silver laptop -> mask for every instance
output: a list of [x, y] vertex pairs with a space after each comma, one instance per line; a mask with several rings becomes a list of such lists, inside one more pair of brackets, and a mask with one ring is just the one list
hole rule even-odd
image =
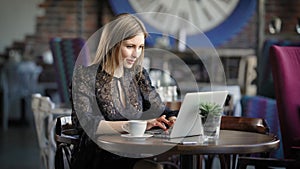
[[214, 102], [222, 106], [222, 108], [224, 104], [227, 96], [228, 95], [228, 91], [214, 91], [210, 92], [200, 92], [188, 93], [186, 94], [182, 103], [178, 114], [177, 119], [174, 125], [169, 131], [169, 132], [160, 131], [154, 130], [156, 131], [148, 131], [149, 134], [153, 134], [155, 136], [153, 137], [171, 138], [175, 138], [191, 136], [199, 135], [203, 134], [202, 132], [200, 120], [198, 113], [199, 111], [199, 104], [202, 102]]

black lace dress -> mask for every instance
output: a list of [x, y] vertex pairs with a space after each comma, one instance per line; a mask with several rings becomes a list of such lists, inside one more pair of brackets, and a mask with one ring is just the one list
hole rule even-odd
[[[73, 109], [72, 118], [73, 122], [77, 127], [81, 134], [81, 142], [79, 146], [74, 149], [73, 156], [73, 163], [75, 168], [120, 168], [132, 168], [133, 164], [139, 159], [121, 157], [101, 149], [97, 145], [95, 141], [99, 135], [96, 133], [100, 120], [115, 121], [134, 119], [149, 119], [158, 117], [165, 114], [167, 117], [177, 115], [178, 111], [171, 111], [164, 105], [155, 89], [151, 84], [149, 75], [145, 69], [141, 71], [130, 69], [124, 69], [124, 77], [118, 78], [114, 77], [104, 71], [102, 71], [100, 65], [94, 65], [86, 67], [76, 65], [74, 70], [71, 94], [71, 98]], [[120, 91], [124, 97], [122, 102]]]

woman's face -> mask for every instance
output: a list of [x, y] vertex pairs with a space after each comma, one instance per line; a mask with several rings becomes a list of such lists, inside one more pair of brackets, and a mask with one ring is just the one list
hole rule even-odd
[[126, 68], [132, 68], [132, 67], [137, 59], [139, 58], [143, 50], [144, 46], [145, 39], [143, 33], [139, 33], [141, 34], [138, 34], [132, 38], [127, 40], [125, 40], [121, 43], [121, 47], [120, 47], [123, 60], [123, 66]]

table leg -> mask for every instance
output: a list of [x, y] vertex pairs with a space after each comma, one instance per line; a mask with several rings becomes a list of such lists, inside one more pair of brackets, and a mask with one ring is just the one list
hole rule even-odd
[[220, 154], [219, 157], [221, 168], [222, 169], [235, 169], [237, 164], [238, 156], [238, 154]]
[[213, 164], [213, 161], [215, 157], [215, 155], [213, 155], [209, 154], [211, 155], [206, 155], [205, 164], [205, 169], [211, 169]]
[[204, 164], [205, 166], [205, 160], [204, 162], [205, 158], [204, 155], [198, 155], [198, 169], [203, 169]]
[[224, 154], [220, 154], [219, 157], [221, 168], [222, 169], [229, 169], [230, 167], [230, 155]]
[[183, 169], [197, 169], [199, 167], [198, 164], [199, 156], [197, 155], [180, 155], [180, 168]]

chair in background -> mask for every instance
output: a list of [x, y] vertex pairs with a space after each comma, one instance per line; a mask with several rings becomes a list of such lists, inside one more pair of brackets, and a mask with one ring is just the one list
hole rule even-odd
[[[38, 77], [42, 70], [42, 68], [31, 61], [23, 61], [19, 62], [11, 61], [7, 61], [4, 65], [1, 71], [0, 78], [1, 87], [3, 92], [2, 105], [3, 105], [2, 124], [3, 130], [7, 130], [9, 125], [9, 120], [14, 120], [14, 122], [19, 122], [16, 124], [27, 124], [31, 114], [30, 109], [30, 104], [31, 94], [32, 94], [38, 91]], [[20, 113], [19, 117], [15, 117], [17, 113]]]
[[300, 107], [300, 93], [299, 95], [300, 87], [300, 78], [299, 74], [300, 70], [300, 47], [286, 47], [273, 45], [270, 50], [270, 57], [274, 81], [275, 93], [277, 104], [280, 125], [281, 129], [283, 146], [284, 156], [286, 158], [295, 158], [294, 150], [297, 149], [300, 153], [300, 115], [299, 111]]
[[50, 118], [49, 114], [48, 113], [48, 109], [51, 109], [52, 106], [50, 102], [47, 105], [43, 100], [42, 102], [42, 98], [41, 94], [37, 93], [32, 95], [32, 99], [31, 104], [34, 117], [36, 131], [38, 143], [40, 151], [40, 156], [42, 163], [42, 168], [49, 169], [53, 168], [53, 164], [51, 167], [51, 151], [54, 152], [54, 147], [51, 147], [50, 140], [50, 138], [48, 134], [48, 126]]
[[270, 59], [274, 83], [276, 103], [278, 111], [279, 120], [282, 138], [281, 141], [282, 141], [284, 157], [282, 158], [257, 158], [245, 157], [239, 158], [238, 165], [241, 169], [245, 168], [249, 165], [255, 166], [257, 168], [278, 167], [291, 168], [300, 168], [300, 114], [299, 110], [300, 104], [300, 97], [299, 93], [300, 87], [300, 80], [299, 76], [300, 68], [300, 47], [283, 46], [273, 45], [270, 49]]
[[262, 56], [258, 57], [257, 72], [258, 75], [257, 80], [257, 90], [258, 88], [257, 95], [276, 99], [275, 98], [274, 80], [272, 76], [272, 72], [270, 62], [271, 58], [270, 57], [270, 49], [273, 45], [284, 46], [300, 46], [300, 42], [295, 42], [288, 40], [287, 40], [267, 39], [264, 43], [262, 50]]
[[81, 38], [60, 38], [56, 37], [51, 39], [49, 43], [54, 60], [55, 69], [57, 73], [57, 77], [58, 91], [60, 98], [60, 103], [65, 105], [70, 108], [69, 85], [71, 84], [72, 80], [73, 71], [75, 63], [86, 65], [89, 63], [89, 56], [87, 51], [85, 47], [84, 48], [85, 42], [85, 40]]
[[56, 122], [55, 129], [55, 135], [56, 147], [57, 147], [55, 155], [55, 169], [62, 169], [71, 168], [71, 164], [72, 152], [75, 147], [79, 145], [80, 139], [79, 140], [79, 135], [75, 127], [72, 123], [71, 117], [72, 116], [68, 115], [66, 116], [62, 116], [58, 117]]
[[60, 108], [56, 108], [54, 103], [51, 101], [49, 97], [43, 96], [38, 93], [36, 93], [32, 95], [31, 102], [32, 111], [33, 111], [35, 125], [40, 152], [40, 156], [42, 161], [43, 168], [48, 169], [53, 169], [54, 167], [54, 159], [56, 148], [56, 143], [54, 138], [54, 134], [56, 121], [56, 116], [64, 115], [68, 115], [72, 114], [70, 109]]
[[[267, 122], [270, 129], [270, 133], [272, 133], [276, 135], [278, 139], [282, 140], [281, 132], [280, 129], [280, 125], [279, 121], [277, 108], [276, 104], [276, 100], [272, 98], [256, 95], [254, 96], [244, 96], [241, 98], [242, 112], [242, 116], [244, 117], [257, 118], [264, 118]], [[272, 158], [283, 158], [283, 153], [282, 142], [280, 142], [280, 148], [277, 150], [271, 153], [270, 156]]]
[[240, 117], [231, 116], [222, 116], [221, 124], [220, 129], [223, 130], [231, 130], [242, 131], [253, 132], [263, 134], [268, 134], [270, 130], [270, 129], [265, 119], [261, 118]]
[[31, 103], [31, 107], [33, 112], [35, 124], [37, 139], [40, 151], [40, 157], [42, 168], [48, 168], [47, 165], [47, 155], [46, 151], [48, 142], [45, 133], [45, 128], [43, 125], [44, 120], [41, 119], [44, 119], [44, 114], [39, 112], [40, 100], [41, 94], [37, 93], [32, 95]]
[[247, 169], [247, 166], [254, 166], [255, 168], [256, 169], [269, 169], [273, 168], [286, 169], [299, 169], [300, 165], [300, 161], [298, 159], [298, 161], [294, 159], [282, 159], [270, 158], [252, 157], [240, 157], [238, 161], [238, 169]]

